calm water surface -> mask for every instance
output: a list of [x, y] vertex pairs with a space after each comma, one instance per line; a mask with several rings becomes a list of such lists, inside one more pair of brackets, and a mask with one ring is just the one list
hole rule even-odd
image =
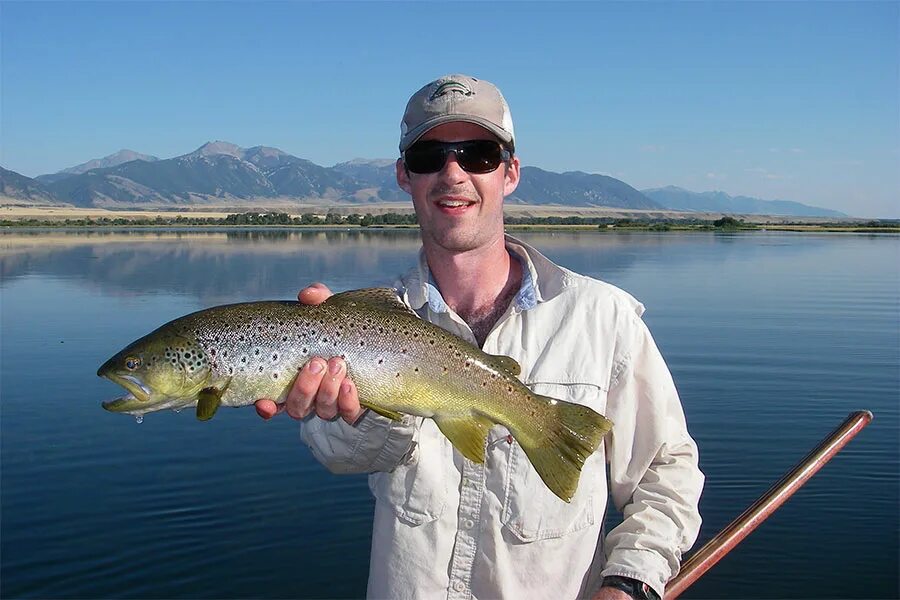
[[[221, 411], [211, 423], [198, 423], [191, 414], [153, 413], [138, 426], [130, 417], [105, 413], [99, 403], [120, 393], [117, 387], [95, 376], [96, 368], [113, 352], [171, 318], [218, 303], [292, 297], [307, 282], [321, 280], [338, 290], [388, 283], [413, 262], [419, 243], [415, 232], [232, 231], [0, 232], [0, 459], [0, 595], [4, 598], [338, 598], [364, 595], [373, 503], [363, 476], [330, 476], [299, 441], [297, 424], [286, 417], [263, 423], [251, 408]], [[708, 479], [701, 506], [705, 521], [697, 548], [739, 514], [854, 409], [874, 411], [875, 421], [766, 523], [684, 595], [696, 598], [898, 598], [898, 585], [898, 406], [900, 399], [900, 240], [897, 236], [768, 233], [728, 234], [615, 234], [588, 232], [520, 235], [562, 265], [624, 287], [647, 305], [646, 319], [673, 372]]]

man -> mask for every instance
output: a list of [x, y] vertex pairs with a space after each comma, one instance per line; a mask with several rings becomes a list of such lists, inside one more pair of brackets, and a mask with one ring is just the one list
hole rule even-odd
[[[411, 195], [423, 238], [419, 264], [397, 282], [403, 300], [420, 316], [482, 347], [487, 353], [514, 357], [522, 367], [521, 379], [539, 394], [588, 405], [614, 422], [613, 430], [584, 466], [576, 496], [567, 504], [547, 490], [520, 448], [503, 427], [495, 426], [488, 440], [485, 465], [474, 464], [457, 453], [431, 420], [406, 416], [400, 424], [361, 408], [345, 363], [338, 357], [314, 357], [301, 371], [283, 407], [261, 399], [256, 409], [265, 419], [283, 410], [303, 422], [300, 434], [318, 460], [335, 473], [370, 473], [370, 487], [376, 499], [368, 594], [372, 598], [594, 598], [604, 600], [659, 597], [678, 568], [682, 553], [694, 543], [701, 521], [696, 507], [704, 479], [670, 374], [640, 316], [644, 307], [624, 291], [555, 265], [536, 250], [504, 234], [503, 201], [519, 184], [520, 166], [509, 109], [498, 89], [488, 82], [461, 75], [449, 75], [428, 84], [410, 98], [403, 118], [396, 176], [399, 186]], [[624, 521], [605, 536], [603, 525], [608, 493], [624, 515]], [[299, 300], [316, 305], [331, 293], [317, 283], [300, 292]]]

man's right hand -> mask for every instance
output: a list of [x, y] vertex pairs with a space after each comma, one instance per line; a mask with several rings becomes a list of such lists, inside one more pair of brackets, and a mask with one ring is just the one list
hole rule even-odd
[[[314, 411], [319, 418], [333, 421], [338, 415], [350, 424], [354, 424], [365, 410], [360, 406], [356, 386], [348, 376], [345, 361], [339, 357], [333, 357], [327, 360], [317, 356], [311, 358], [298, 373], [284, 403], [278, 404], [267, 398], [257, 400], [255, 406], [257, 413], [264, 419], [269, 419], [283, 411], [295, 419], [303, 419]], [[298, 292], [298, 300], [305, 304], [316, 305], [325, 301], [333, 293], [322, 283], [314, 283]]]

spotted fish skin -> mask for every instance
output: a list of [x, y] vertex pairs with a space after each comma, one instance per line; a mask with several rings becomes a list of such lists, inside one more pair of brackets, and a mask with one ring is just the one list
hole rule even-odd
[[178, 409], [196, 405], [199, 419], [209, 419], [219, 406], [247, 406], [264, 397], [283, 402], [299, 369], [313, 356], [344, 356], [349, 374], [356, 385], [361, 405], [395, 419], [406, 413], [432, 419], [465, 457], [482, 463], [488, 430], [495, 424], [505, 425], [520, 444], [545, 482], [560, 498], [568, 501], [575, 492], [582, 463], [594, 451], [612, 424], [590, 408], [540, 396], [518, 381], [519, 368], [513, 359], [489, 355], [470, 343], [418, 317], [387, 287], [339, 293], [317, 306], [285, 301], [250, 302], [209, 308], [171, 321], [117, 353], [98, 370], [98, 374], [119, 383], [130, 392], [126, 397], [103, 404], [107, 410], [137, 415], [169, 408]]

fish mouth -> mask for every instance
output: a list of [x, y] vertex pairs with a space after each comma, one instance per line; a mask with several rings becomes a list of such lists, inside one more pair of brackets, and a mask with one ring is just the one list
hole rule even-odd
[[115, 411], [110, 406], [125, 400], [132, 400], [141, 403], [145, 403], [149, 401], [151, 396], [151, 392], [138, 378], [128, 375], [121, 375], [113, 373], [97, 373], [102, 377], [104, 377], [118, 384], [127, 390], [129, 394], [123, 397], [107, 402], [102, 403], [104, 408]]

